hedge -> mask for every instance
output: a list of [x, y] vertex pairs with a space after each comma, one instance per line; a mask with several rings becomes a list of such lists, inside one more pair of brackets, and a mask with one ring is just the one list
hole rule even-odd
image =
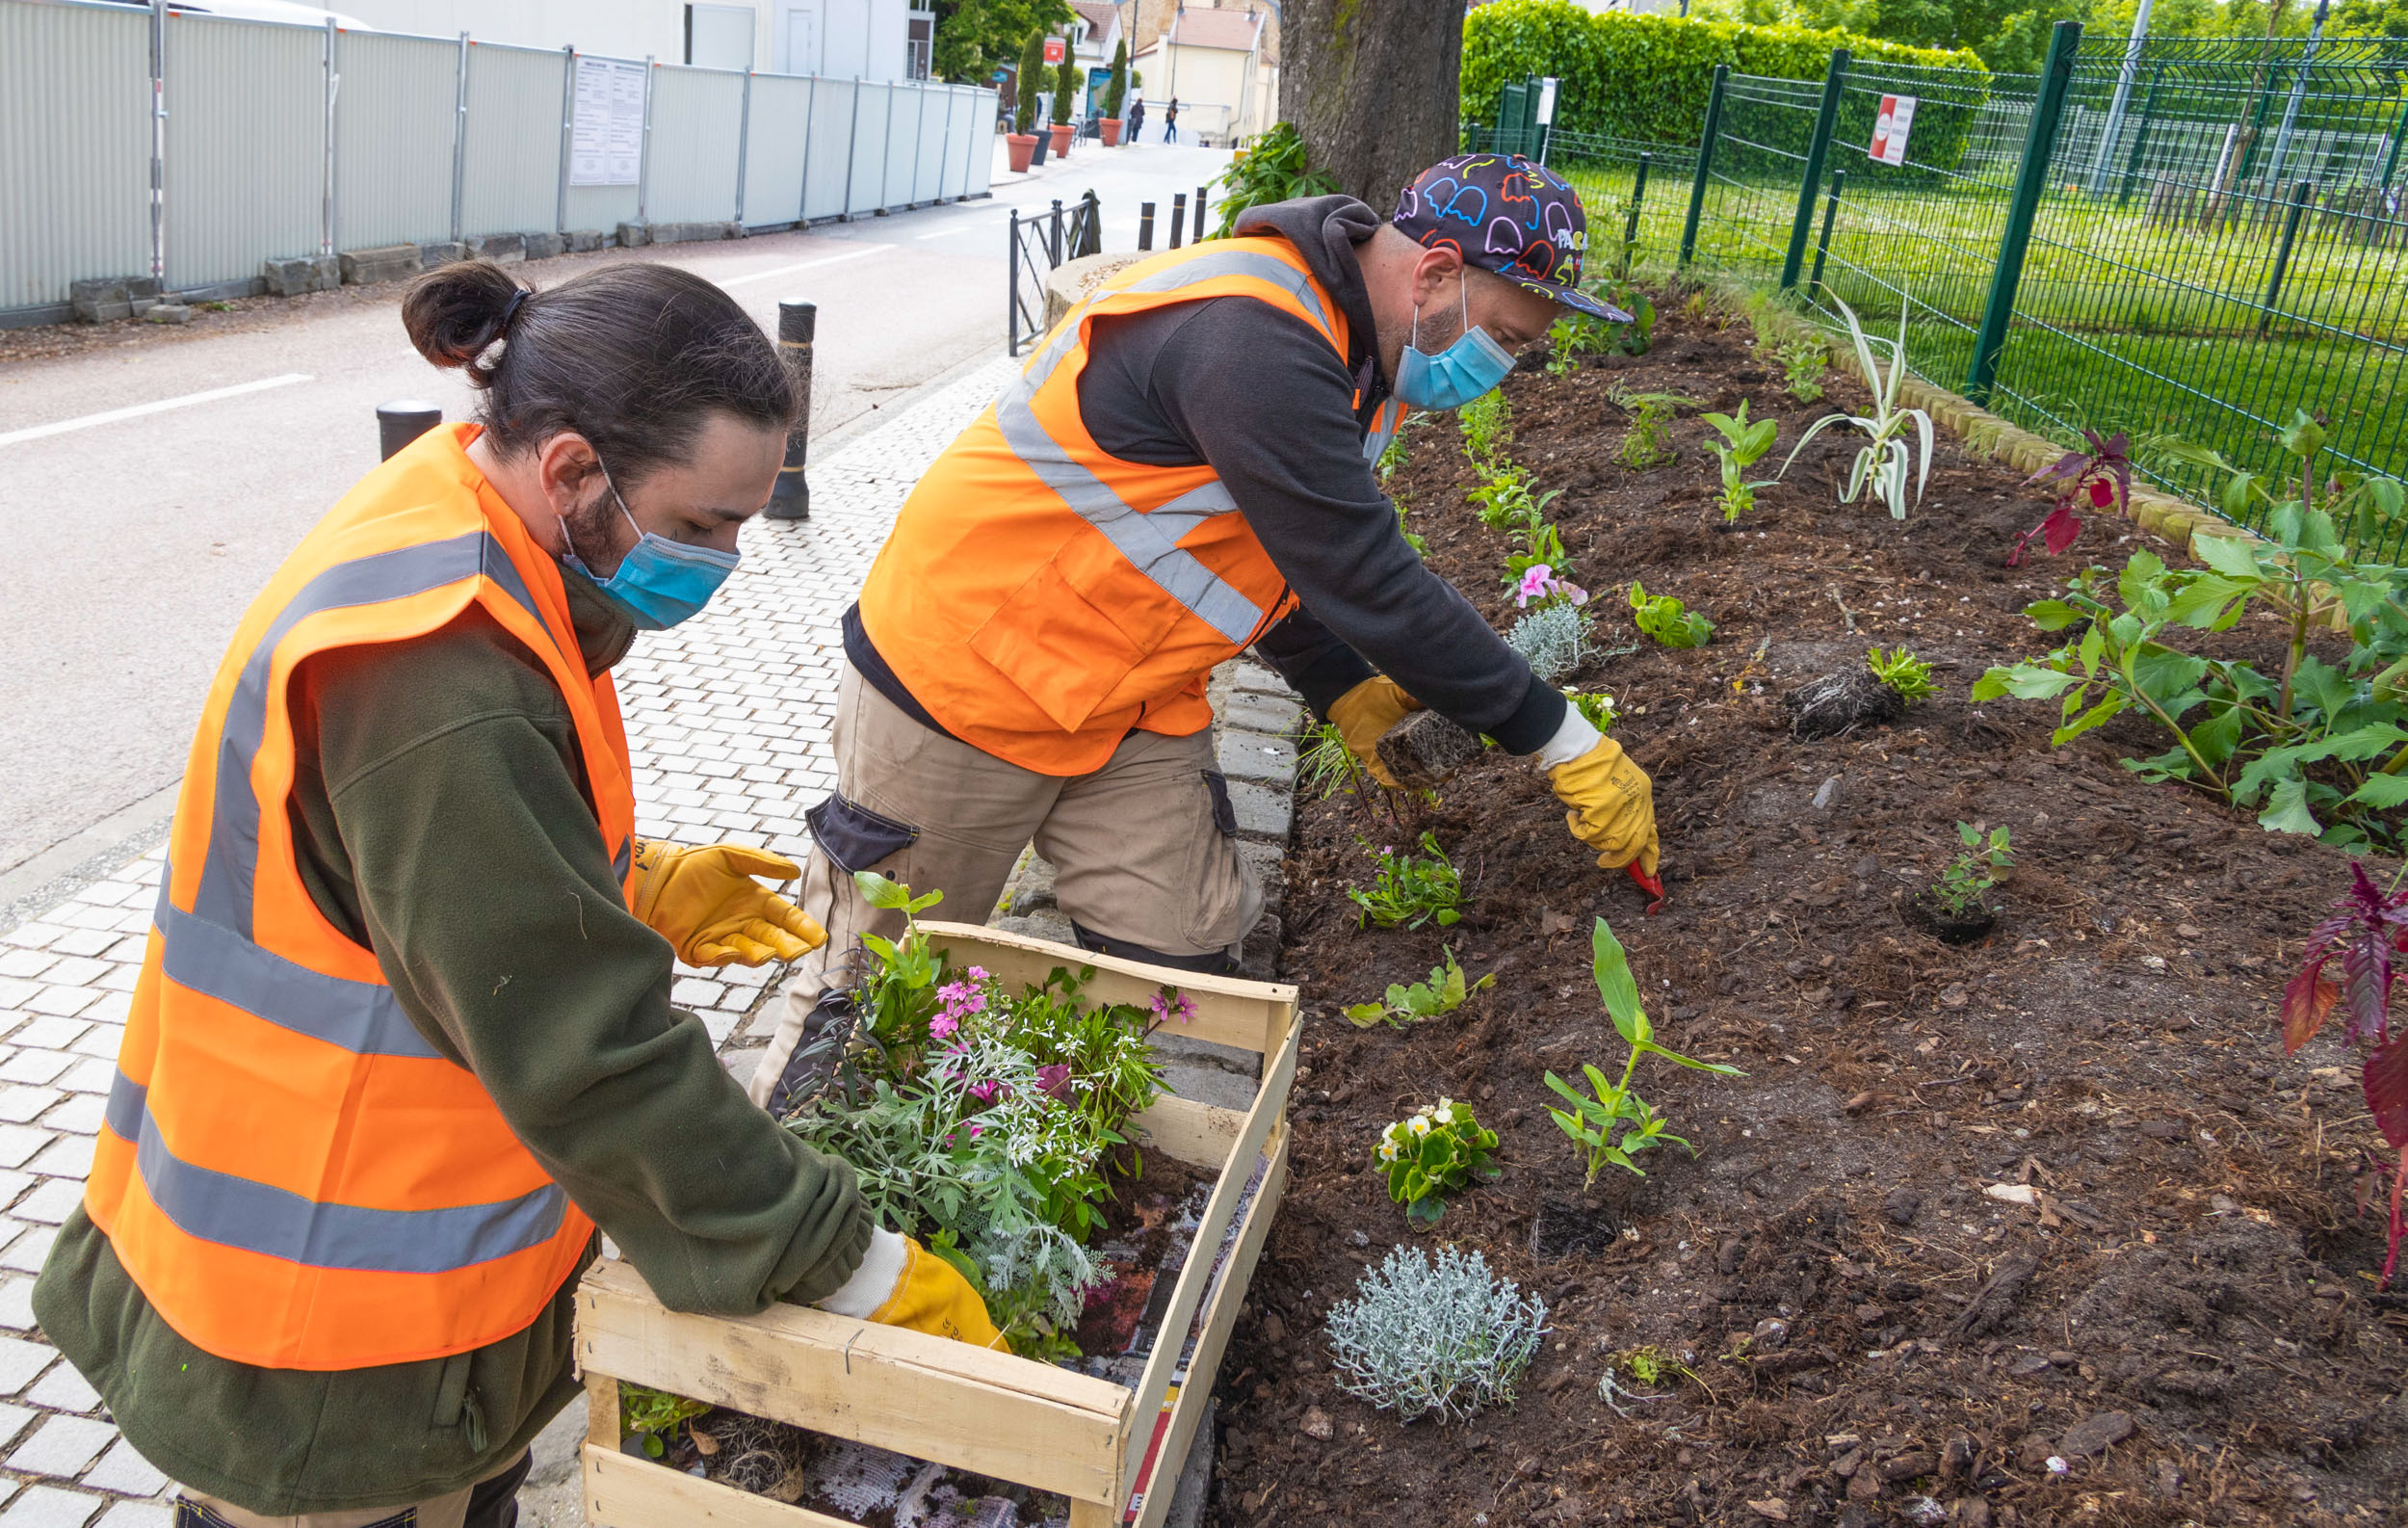
[[[1694, 145], [1701, 127], [1714, 66], [1726, 64], [1741, 73], [1803, 80], [1823, 78], [1833, 47], [1846, 46], [1858, 62], [1891, 62], [1988, 73], [1975, 52], [1911, 46], [1845, 33], [1614, 11], [1593, 13], [1567, 0], [1493, 0], [1467, 13], [1460, 79], [1461, 114], [1465, 122], [1493, 122], [1505, 84], [1531, 75], [1558, 77], [1557, 126], [1561, 131], [1668, 144]], [[1919, 115], [1916, 133], [1925, 135], [1926, 121]]]

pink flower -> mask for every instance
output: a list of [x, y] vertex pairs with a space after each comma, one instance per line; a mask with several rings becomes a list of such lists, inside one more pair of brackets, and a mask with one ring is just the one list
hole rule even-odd
[[1536, 562], [1526, 569], [1514, 595], [1517, 608], [1526, 608], [1533, 601], [1542, 601], [1562, 596], [1575, 606], [1584, 605], [1588, 597], [1586, 592], [1557, 576], [1550, 565]]
[[1175, 1019], [1183, 1024], [1191, 1019], [1195, 1011], [1192, 1002], [1183, 992], [1168, 995], [1157, 994], [1151, 1001], [1150, 1007], [1158, 1022], [1166, 1022]]
[[983, 968], [974, 964], [968, 968], [968, 976], [973, 982], [982, 983], [989, 979], [989, 973]]
[[976, 1098], [982, 1104], [993, 1102], [1000, 1090], [1000, 1082], [994, 1079], [988, 1079], [974, 1084], [967, 1090], [970, 1095]]
[[958, 1028], [958, 1020], [950, 1014], [941, 1013], [930, 1019], [929, 1027], [931, 1038], [935, 1040], [945, 1040], [953, 1036]]

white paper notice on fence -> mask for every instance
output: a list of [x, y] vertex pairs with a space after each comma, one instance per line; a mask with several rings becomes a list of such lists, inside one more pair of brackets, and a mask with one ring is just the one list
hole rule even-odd
[[1902, 166], [1906, 155], [1910, 129], [1917, 102], [1917, 97], [1902, 95], [1883, 95], [1868, 153], [1871, 159], [1893, 166]]
[[570, 184], [585, 186], [636, 185], [640, 179], [647, 70], [643, 64], [582, 57], [577, 60], [572, 130]]

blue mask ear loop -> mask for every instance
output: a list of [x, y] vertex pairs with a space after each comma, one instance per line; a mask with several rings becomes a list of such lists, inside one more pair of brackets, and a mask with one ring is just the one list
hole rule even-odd
[[[1459, 266], [1459, 311], [1461, 333], [1468, 333], [1468, 266]], [[1417, 304], [1409, 332], [1408, 347], [1418, 350], [1418, 330], [1419, 309]], [[600, 465], [600, 460], [597, 453], [596, 461]], [[606, 483], [609, 476], [605, 471]]]

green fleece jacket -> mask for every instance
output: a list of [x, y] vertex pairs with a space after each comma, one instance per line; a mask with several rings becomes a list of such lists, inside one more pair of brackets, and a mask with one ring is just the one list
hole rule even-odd
[[[627, 912], [586, 789], [573, 721], [539, 659], [478, 609], [418, 641], [324, 653], [302, 667], [293, 706], [299, 769], [290, 809], [301, 876], [326, 917], [374, 952], [405, 1013], [438, 1052], [475, 1071], [518, 1137], [673, 1309], [733, 1315], [837, 1289], [861, 1259], [872, 1231], [850, 1169], [807, 1150], [752, 1103], [720, 1065], [701, 1023], [670, 1006], [671, 947]], [[335, 1372], [264, 1369], [217, 1357], [186, 1342], [155, 1312], [80, 1207], [64, 1227], [34, 1292], [41, 1329], [98, 1390], [135, 1448], [183, 1484], [267, 1515], [340, 1511], [424, 1500], [497, 1473], [579, 1392], [570, 1358], [575, 1278], [515, 1336], [447, 1358]], [[633, 641], [628, 619], [573, 576], [566, 582], [577, 633], [591, 672], [615, 664]]]

